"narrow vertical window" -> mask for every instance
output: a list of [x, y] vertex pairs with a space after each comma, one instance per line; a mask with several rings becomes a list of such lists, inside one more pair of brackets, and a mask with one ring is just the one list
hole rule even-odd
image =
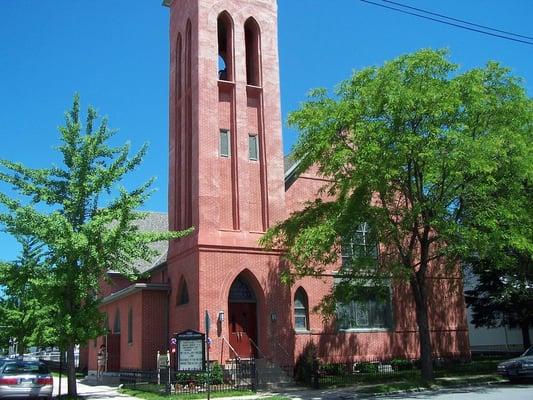
[[295, 292], [294, 302], [294, 306], [295, 330], [309, 330], [308, 319], [308, 300], [307, 295], [304, 289], [301, 287]]
[[217, 22], [218, 50], [218, 80], [233, 81], [233, 26], [231, 18], [227, 12], [222, 12], [219, 16]]
[[106, 334], [110, 332], [109, 317], [107, 312], [105, 312], [104, 315], [104, 327]]
[[231, 153], [230, 152], [230, 134], [229, 130], [224, 129], [220, 129], [220, 142], [219, 153], [221, 157], [230, 157]]
[[250, 133], [249, 138], [249, 160], [257, 161], [258, 159], [258, 136]]
[[249, 18], [245, 23], [244, 29], [245, 31], [245, 41], [246, 63], [246, 76], [248, 85], [261, 86], [260, 77], [260, 32], [258, 24], [253, 18]]
[[177, 306], [189, 303], [189, 296], [187, 284], [183, 276], [180, 281], [177, 297]]
[[121, 326], [120, 315], [120, 311], [117, 309], [115, 316], [114, 324], [113, 333], [117, 334], [121, 332]]
[[133, 315], [132, 308], [130, 305], [128, 312], [128, 342], [129, 344], [133, 343]]

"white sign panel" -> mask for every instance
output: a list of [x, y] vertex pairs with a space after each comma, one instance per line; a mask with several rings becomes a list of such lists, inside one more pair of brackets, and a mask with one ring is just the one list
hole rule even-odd
[[179, 340], [178, 359], [178, 370], [191, 370], [198, 371], [203, 369], [203, 347], [204, 343], [201, 337], [199, 339], [185, 340]]

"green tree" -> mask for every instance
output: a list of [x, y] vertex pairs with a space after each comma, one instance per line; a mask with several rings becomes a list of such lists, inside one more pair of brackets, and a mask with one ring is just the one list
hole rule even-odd
[[69, 395], [76, 396], [74, 349], [75, 343], [83, 343], [101, 333], [103, 320], [98, 310], [99, 302], [97, 295], [99, 285], [107, 270], [111, 269], [133, 278], [136, 272], [133, 267], [135, 259], [148, 259], [154, 255], [148, 243], [185, 236], [190, 231], [161, 233], [140, 231], [134, 222], [144, 217], [144, 213], [136, 211], [150, 195], [151, 180], [130, 191], [119, 185], [124, 175], [138, 167], [146, 151], [146, 145], [130, 158], [130, 144], [114, 147], [106, 144], [116, 132], [108, 128], [106, 119], [101, 119], [97, 128], [98, 116], [94, 109], [89, 106], [84, 128], [80, 116], [79, 97], [75, 96], [72, 108], [66, 115], [66, 125], [59, 128], [61, 143], [58, 149], [62, 156], [62, 164], [46, 169], [34, 169], [11, 161], [1, 160], [0, 180], [12, 185], [19, 196], [15, 197], [0, 193], [0, 202], [5, 210], [0, 213], [0, 221], [8, 232], [14, 235], [33, 237], [46, 247], [46, 255], [43, 261], [48, 267], [47, 278], [50, 282], [50, 298], [58, 309], [56, 320], [59, 347], [67, 351], [68, 389]]
[[[518, 182], [517, 190], [510, 190], [505, 179], [498, 179], [501, 184], [491, 197], [493, 205], [491, 210], [475, 208], [467, 216], [468, 223], [476, 225], [480, 234], [475, 238], [478, 243], [474, 246], [479, 251], [464, 259], [469, 266], [477, 279], [474, 287], [466, 292], [467, 302], [472, 308], [473, 323], [477, 326], [493, 327], [506, 325], [521, 328], [524, 350], [532, 345], [529, 330], [533, 323], [533, 207], [533, 187], [529, 181]], [[506, 214], [508, 209], [512, 210], [512, 215]]]
[[0, 312], [2, 323], [2, 342], [6, 343], [11, 337], [17, 340], [19, 353], [24, 353], [29, 346], [49, 346], [55, 344], [57, 339], [57, 330], [54, 321], [58, 310], [47, 296], [50, 294], [47, 270], [42, 262], [43, 256], [42, 246], [34, 239], [26, 237], [19, 237], [18, 239], [22, 246], [22, 251], [18, 260], [8, 263], [0, 263], [0, 281], [4, 286], [4, 295], [0, 302]]
[[509, 250], [509, 264], [503, 264], [500, 260], [496, 263], [490, 258], [477, 259], [471, 263], [472, 269], [477, 278], [476, 286], [471, 290], [466, 291], [466, 302], [472, 307], [473, 315], [472, 321], [476, 326], [493, 327], [504, 326], [517, 327], [521, 329], [524, 350], [531, 346], [531, 341], [529, 329], [533, 324], [533, 269], [531, 257]]
[[[270, 229], [261, 242], [267, 247], [282, 246], [290, 266], [287, 276], [322, 275], [326, 267], [338, 259], [343, 239], [353, 232], [354, 228], [367, 222], [381, 248], [377, 262], [364, 254], [342, 270], [340, 283], [333, 292], [333, 297], [343, 302], [361, 293], [370, 280], [397, 279], [407, 282], [415, 305], [423, 379], [433, 379], [430, 317], [428, 313], [428, 276], [436, 262], [455, 268], [458, 262], [457, 255], [467, 252], [467, 243], [475, 243], [477, 229], [462, 223], [466, 210], [474, 204], [488, 211], [493, 206], [487, 199], [494, 190], [494, 176], [498, 173], [508, 181], [509, 187], [515, 187], [514, 181], [527, 173], [523, 170], [509, 171], [509, 165], [526, 167], [527, 163], [512, 161], [526, 159], [531, 135], [532, 106], [518, 79], [510, 75], [508, 70], [493, 62], [482, 67], [459, 74], [456, 65], [450, 62], [445, 51], [423, 50], [394, 59], [382, 66], [363, 69], [339, 85], [333, 97], [322, 89], [313, 91], [308, 101], [289, 116], [289, 124], [298, 129], [301, 134], [293, 150], [298, 174], [316, 166], [319, 174], [329, 179], [322, 189], [326, 199], [307, 203], [304, 208]], [[507, 208], [508, 215], [512, 215], [514, 210]], [[324, 310], [334, 312], [334, 306]]]

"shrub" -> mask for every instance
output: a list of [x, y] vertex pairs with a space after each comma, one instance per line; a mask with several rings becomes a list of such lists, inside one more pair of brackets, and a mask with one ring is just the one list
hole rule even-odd
[[183, 385], [189, 384], [191, 382], [195, 382], [196, 380], [193, 374], [185, 372], [179, 372], [181, 373], [176, 373], [176, 383]]
[[302, 352], [299, 356], [296, 362], [295, 369], [295, 380], [298, 382], [302, 382], [308, 384], [312, 384], [315, 371], [318, 365], [317, 356], [317, 349], [315, 343], [310, 343], [305, 346]]
[[346, 370], [345, 365], [341, 364], [328, 363], [321, 365], [321, 370], [324, 374], [329, 375], [336, 375], [334, 376], [344, 375]]
[[356, 370], [360, 373], [377, 373], [378, 371], [378, 365], [373, 363], [365, 362], [361, 362], [356, 366]]
[[411, 361], [410, 360], [402, 359], [394, 359], [392, 360], [391, 360], [390, 364], [395, 371], [397, 371], [408, 370], [413, 369], [413, 365]]
[[224, 383], [224, 372], [222, 366], [217, 362], [215, 362], [211, 367], [211, 383], [216, 385]]

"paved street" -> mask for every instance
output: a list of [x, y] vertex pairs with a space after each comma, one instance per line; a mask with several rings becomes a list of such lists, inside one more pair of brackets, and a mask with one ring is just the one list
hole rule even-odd
[[[516, 384], [503, 383], [499, 384], [446, 389], [433, 392], [428, 391], [377, 396], [358, 395], [351, 389], [309, 390], [291, 389], [274, 393], [259, 393], [253, 396], [235, 397], [235, 399], [242, 400], [256, 399], [276, 394], [296, 400], [340, 400], [363, 399], [374, 399], [395, 400], [399, 399], [436, 400], [533, 400], [533, 384]], [[139, 400], [136, 398], [118, 393], [117, 388], [112, 386], [100, 385], [95, 386], [84, 384], [78, 381], [78, 394], [86, 399]], [[66, 394], [67, 383], [65, 378], [62, 378], [62, 394]], [[59, 383], [56, 377], [54, 388], [54, 396], [58, 395]]]
[[281, 392], [278, 394], [289, 397], [294, 400], [338, 400], [365, 399], [375, 399], [394, 400], [398, 399], [437, 400], [533, 400], [533, 384], [513, 385], [506, 383], [492, 385], [476, 386], [461, 388], [446, 389], [437, 391], [427, 391], [412, 393], [403, 393], [395, 395], [369, 396], [357, 395], [352, 391], [346, 389], [342, 389], [311, 391], [313, 390]]
[[484, 400], [533, 400], [533, 384], [529, 384], [513, 385], [507, 383], [485, 386], [449, 389], [428, 393], [417, 393], [387, 396], [382, 397], [387, 400], [392, 399], [420, 399], [443, 400], [471, 400], [475, 399]]

